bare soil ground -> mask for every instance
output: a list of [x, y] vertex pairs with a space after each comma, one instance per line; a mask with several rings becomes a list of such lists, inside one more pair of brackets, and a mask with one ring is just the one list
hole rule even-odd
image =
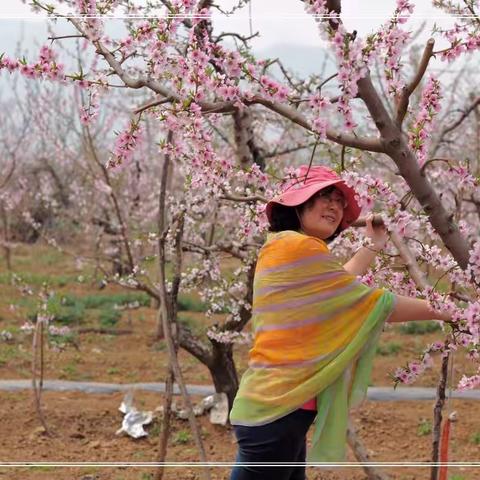
[[[50, 438], [42, 430], [34, 412], [32, 394], [28, 391], [16, 392], [0, 392], [0, 462], [155, 462], [158, 452], [159, 420], [148, 427], [149, 437], [137, 440], [114, 434], [121, 424], [122, 416], [118, 410], [123, 394], [99, 395], [65, 392], [43, 392], [43, 403], [46, 420], [53, 434]], [[146, 307], [122, 313], [120, 320], [111, 328], [132, 330], [128, 335], [111, 335], [88, 333], [78, 335], [73, 343], [61, 351], [51, 348], [46, 349], [45, 378], [123, 383], [165, 381], [167, 358], [165, 342], [154, 340], [155, 309]], [[431, 446], [431, 425], [433, 402], [413, 402], [365, 402], [353, 415], [353, 419], [373, 461], [384, 462], [429, 461]], [[45, 280], [57, 294], [70, 294], [79, 298], [94, 294], [117, 294], [124, 291], [118, 287], [108, 286], [100, 292], [90, 270], [78, 270], [70, 259], [42, 246], [17, 248], [13, 260], [14, 269], [24, 277], [28, 276], [33, 289], [38, 289]], [[19, 287], [11, 285], [11, 277], [4, 272], [0, 278], [0, 331], [9, 330], [14, 338], [8, 342], [0, 340], [0, 379], [30, 379], [31, 363], [31, 337], [19, 330], [32, 306], [32, 295], [21, 293]], [[146, 480], [153, 479], [154, 468], [147, 466], [102, 467], [85, 465], [81, 467], [0, 467], [0, 479], [79, 479]], [[373, 371], [372, 385], [387, 386], [392, 385], [389, 375], [396, 367], [416, 358], [426, 344], [443, 338], [441, 332], [414, 335], [404, 333], [396, 326], [387, 328], [383, 335]], [[451, 400], [447, 404], [447, 411], [458, 411], [458, 421], [453, 425], [450, 447], [450, 461], [480, 462], [480, 402]], [[236, 447], [231, 428], [211, 425], [205, 415], [200, 420], [209, 460], [220, 462], [234, 461]], [[169, 445], [167, 460], [174, 462], [196, 462], [198, 457], [187, 422], [176, 419]], [[211, 384], [208, 370], [187, 353], [180, 352], [180, 360], [186, 381], [195, 384]], [[308, 479], [361, 479], [366, 477], [359, 467], [328, 471], [312, 468], [308, 469]], [[429, 469], [403, 466], [384, 468], [396, 479], [429, 479]], [[200, 468], [192, 466], [168, 467], [164, 479], [201, 479]], [[138, 408], [149, 410], [162, 404], [162, 395], [136, 391], [134, 402]], [[480, 470], [472, 467], [451, 467], [448, 474], [451, 480], [473, 479], [480, 478]], [[458, 351], [454, 358], [453, 382], [458, 381], [462, 372], [474, 372], [474, 366]], [[435, 366], [415, 385], [432, 387], [436, 385], [439, 372], [440, 359], [436, 357]], [[200, 330], [208, 321], [202, 312], [182, 312], [189, 323]], [[248, 346], [236, 347], [235, 357], [240, 374], [246, 366]], [[98, 327], [98, 312], [87, 310], [81, 327]], [[212, 471], [212, 479], [227, 479], [230, 468], [216, 466]]]

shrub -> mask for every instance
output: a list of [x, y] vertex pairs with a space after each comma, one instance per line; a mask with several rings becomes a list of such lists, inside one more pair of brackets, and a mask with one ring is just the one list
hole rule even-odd
[[376, 354], [383, 356], [388, 356], [395, 355], [400, 351], [402, 346], [401, 344], [397, 342], [392, 341], [384, 344], [378, 344], [376, 352]]
[[191, 297], [187, 297], [183, 295], [179, 295], [178, 300], [178, 311], [206, 312], [206, 305], [201, 301], [197, 299]]
[[441, 330], [441, 325], [435, 321], [428, 320], [424, 321], [415, 321], [407, 322], [401, 325], [400, 326], [400, 332], [404, 334], [415, 335], [420, 335], [428, 333], [436, 332]]
[[99, 318], [100, 324], [101, 326], [106, 328], [114, 326], [117, 324], [121, 317], [121, 312], [112, 308], [107, 308], [100, 311]]

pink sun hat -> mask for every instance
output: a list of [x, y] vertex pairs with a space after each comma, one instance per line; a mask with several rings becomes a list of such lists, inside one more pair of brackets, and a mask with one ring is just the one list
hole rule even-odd
[[301, 165], [297, 171], [297, 177], [289, 181], [285, 187], [282, 194], [275, 197], [266, 204], [266, 212], [269, 222], [271, 222], [272, 211], [275, 204], [292, 207], [300, 205], [306, 201], [316, 193], [321, 190], [332, 185], [342, 192], [348, 203], [345, 209], [340, 227], [343, 230], [347, 228], [360, 216], [361, 208], [356, 201], [354, 189], [346, 185], [339, 175], [329, 168], [322, 166], [315, 166]]

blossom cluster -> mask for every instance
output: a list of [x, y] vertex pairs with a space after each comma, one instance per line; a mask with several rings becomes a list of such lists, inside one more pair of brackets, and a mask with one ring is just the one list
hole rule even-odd
[[47, 46], [42, 46], [39, 53], [39, 58], [37, 62], [30, 64], [24, 59], [13, 59], [4, 55], [0, 55], [0, 70], [5, 69], [12, 73], [17, 71], [24, 76], [31, 79], [47, 79], [61, 81], [65, 80], [65, 75], [64, 71], [65, 67], [63, 63], [57, 63], [56, 59], [56, 55], [53, 49]]
[[418, 113], [414, 123], [411, 127], [408, 134], [410, 147], [415, 151], [420, 165], [424, 164], [427, 158], [429, 141], [434, 125], [434, 119], [441, 107], [440, 101], [441, 97], [440, 90], [440, 83], [435, 77], [430, 76], [423, 90]]
[[131, 162], [134, 152], [143, 138], [141, 125], [133, 120], [129, 122], [129, 127], [122, 132], [117, 137], [113, 153], [107, 164], [107, 168], [114, 168], [122, 166], [125, 167]]
[[212, 328], [207, 331], [207, 335], [210, 339], [215, 341], [219, 343], [230, 344], [232, 343], [237, 344], [250, 344], [252, 341], [252, 335], [246, 332], [226, 331], [219, 330], [218, 328]]
[[393, 375], [393, 379], [396, 384], [400, 383], [407, 384], [411, 384], [415, 382], [421, 374], [423, 374], [425, 371], [433, 366], [433, 359], [431, 355], [431, 352], [439, 350], [443, 347], [443, 344], [434, 344], [421, 356], [420, 360], [416, 361], [412, 361], [408, 363], [405, 367], [398, 367], [395, 371]]
[[407, 0], [397, 0], [397, 6], [391, 19], [376, 34], [372, 35], [367, 43], [366, 51], [371, 54], [376, 50], [382, 53], [383, 60], [388, 92], [395, 95], [399, 93], [404, 84], [401, 74], [401, 54], [410, 36], [409, 32], [402, 30], [399, 25], [406, 23], [414, 8], [413, 4]]

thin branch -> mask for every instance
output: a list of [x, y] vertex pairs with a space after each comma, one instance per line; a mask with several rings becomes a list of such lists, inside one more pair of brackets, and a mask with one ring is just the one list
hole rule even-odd
[[433, 55], [434, 39], [430, 38], [427, 42], [416, 74], [409, 84], [404, 87], [401, 93], [397, 105], [396, 124], [400, 129], [406, 114], [410, 96], [415, 90], [424, 76], [430, 60]]
[[266, 198], [259, 195], [245, 196], [238, 196], [227, 194], [223, 195], [219, 197], [221, 199], [234, 201], [239, 202], [255, 202], [259, 201], [265, 203], [269, 202]]
[[75, 38], [87, 38], [86, 35], [80, 34], [76, 34], [78, 35], [72, 35], [56, 36], [52, 36], [48, 37], [48, 40], [51, 40], [52, 42], [57, 40]]
[[174, 100], [171, 96], [166, 98], [159, 99], [157, 100], [153, 100], [141, 106], [134, 110], [134, 114], [139, 114], [146, 110], [155, 106], [171, 102]]
[[216, 37], [214, 41], [216, 43], [220, 40], [225, 37], [230, 36], [237, 38], [245, 44], [250, 40], [260, 35], [260, 32], [257, 31], [257, 32], [251, 35], [247, 36], [243, 36], [237, 33], [231, 32], [223, 32]]
[[[329, 129], [326, 134], [328, 139], [338, 144], [379, 153], [385, 153], [382, 143], [377, 138], [362, 137], [358, 137], [351, 135], [344, 134], [340, 132]], [[315, 133], [311, 124], [304, 115], [293, 108], [274, 101], [268, 100], [262, 97], [255, 96], [250, 103], [257, 103], [262, 105], [314, 133]]]
[[282, 150], [267, 153], [262, 156], [263, 159], [266, 159], [275, 157], [287, 154], [296, 152], [296, 151], [309, 148], [314, 146], [316, 142], [312, 142], [307, 144], [289, 148]]
[[338, 73], [335, 73], [328, 77], [323, 81], [320, 84], [317, 88], [318, 91], [322, 91], [320, 90], [331, 80], [337, 77], [338, 75]]
[[450, 165], [450, 159], [442, 158], [434, 158], [427, 160], [422, 166], [420, 170], [420, 171], [423, 176], [426, 169], [426, 167], [432, 163], [437, 162], [444, 162]]
[[461, 125], [461, 124], [470, 114], [472, 112], [480, 105], [480, 97], [477, 97], [468, 108], [463, 111], [463, 113], [459, 119], [451, 125], [445, 128], [442, 131], [440, 135], [440, 139], [441, 139], [448, 133], [449, 133]]

